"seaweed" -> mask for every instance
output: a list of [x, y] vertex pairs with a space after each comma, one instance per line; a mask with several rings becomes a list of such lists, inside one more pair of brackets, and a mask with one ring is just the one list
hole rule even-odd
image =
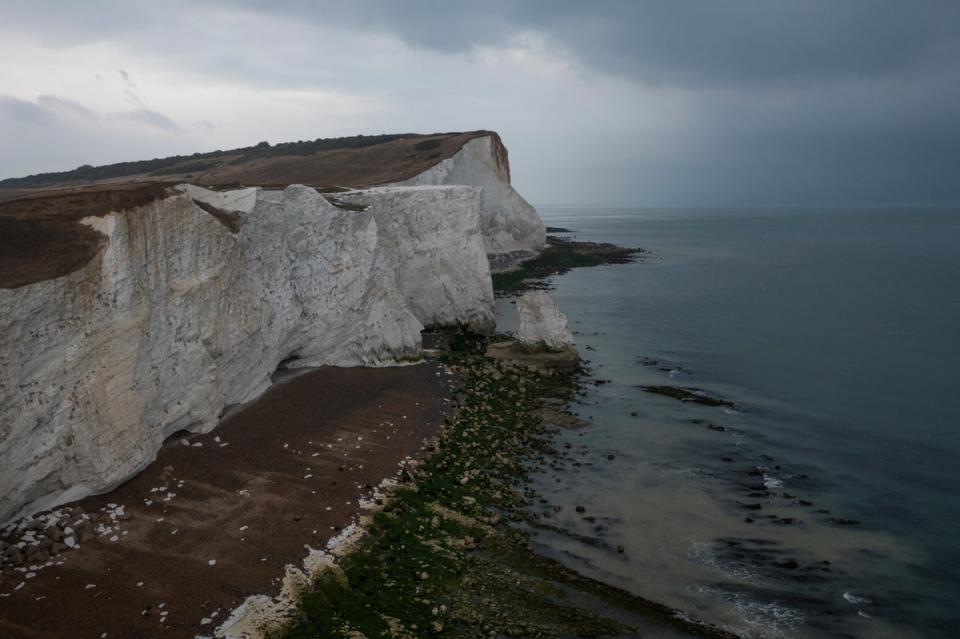
[[366, 534], [349, 553], [342, 557], [336, 569], [325, 571], [302, 597], [298, 615], [275, 636], [285, 639], [313, 637], [540, 637], [577, 636], [590, 637], [636, 635], [636, 630], [622, 620], [604, 617], [584, 601], [600, 601], [599, 609], [620, 611], [622, 616], [642, 617], [644, 622], [679, 628], [694, 636], [729, 637], [728, 633], [681, 618], [671, 609], [585, 577], [533, 551], [530, 543], [538, 516], [531, 511], [534, 495], [529, 486], [530, 462], [558, 454], [551, 444], [553, 432], [537, 414], [547, 398], [570, 396], [578, 386], [578, 373], [537, 373], [508, 362], [497, 362], [485, 357], [486, 339], [463, 333], [450, 339], [446, 362], [459, 374], [458, 406], [423, 459], [404, 468], [396, 488], [365, 525]]
[[545, 286], [543, 280], [548, 277], [565, 273], [574, 268], [591, 267], [607, 264], [623, 264], [635, 261], [644, 251], [638, 248], [627, 248], [605, 243], [581, 242], [553, 237], [548, 237], [546, 247], [539, 255], [523, 262], [516, 269], [491, 274], [495, 293], [518, 293], [531, 288], [541, 288]]

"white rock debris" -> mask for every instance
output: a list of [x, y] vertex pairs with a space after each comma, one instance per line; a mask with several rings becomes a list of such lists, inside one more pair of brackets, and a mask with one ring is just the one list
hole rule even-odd
[[573, 337], [567, 326], [566, 316], [560, 312], [551, 298], [542, 289], [526, 293], [519, 298], [516, 305], [520, 318], [520, 326], [516, 337], [521, 346], [533, 350], [544, 350], [552, 352], [559, 352], [573, 344]]

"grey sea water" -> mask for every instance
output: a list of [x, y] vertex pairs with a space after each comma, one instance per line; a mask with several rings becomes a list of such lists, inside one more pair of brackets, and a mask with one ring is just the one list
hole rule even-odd
[[[536, 537], [540, 548], [588, 574], [749, 637], [955, 637], [960, 627], [960, 210], [911, 208], [683, 209], [540, 207], [547, 225], [569, 227], [577, 239], [639, 246], [650, 252], [640, 263], [576, 270], [552, 280], [554, 298], [569, 317], [579, 349], [602, 384], [589, 386], [574, 408], [591, 426], [561, 434], [577, 464], [541, 473], [538, 480], [544, 497], [563, 508], [551, 521], [582, 537], [543, 532]], [[694, 404], [643, 391], [649, 385], [696, 388], [734, 403], [734, 408]], [[513, 313], [508, 299], [498, 309], [508, 327]]]

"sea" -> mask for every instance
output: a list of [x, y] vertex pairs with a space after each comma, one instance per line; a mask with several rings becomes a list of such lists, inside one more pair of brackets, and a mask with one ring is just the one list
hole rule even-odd
[[[593, 379], [570, 407], [588, 426], [561, 432], [558, 443], [577, 463], [539, 471], [534, 481], [563, 534], [543, 529], [535, 537], [536, 548], [584, 574], [677, 609], [678, 613], [748, 637], [960, 637], [960, 209], [919, 207], [683, 208], [544, 206], [538, 209], [546, 224], [571, 230], [560, 237], [638, 247], [646, 251], [632, 264], [580, 269], [549, 279], [550, 293], [564, 313]], [[512, 298], [497, 301], [501, 327], [517, 325]], [[684, 389], [686, 400], [704, 397], [723, 402], [684, 401], [651, 389]]]

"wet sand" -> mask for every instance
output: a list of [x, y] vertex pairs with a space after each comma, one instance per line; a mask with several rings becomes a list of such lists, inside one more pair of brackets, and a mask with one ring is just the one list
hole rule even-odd
[[324, 368], [299, 375], [270, 389], [258, 400], [229, 416], [209, 435], [172, 436], [151, 466], [112, 492], [69, 504], [103, 520], [101, 533], [50, 559], [55, 565], [38, 570], [33, 578], [6, 568], [0, 586], [0, 638], [189, 637], [209, 633], [250, 594], [277, 595], [286, 564], [300, 565], [309, 545], [319, 549], [358, 513], [358, 500], [385, 477], [395, 474], [402, 459], [417, 452], [425, 438], [436, 433], [449, 392], [448, 375], [435, 363], [393, 368]]

